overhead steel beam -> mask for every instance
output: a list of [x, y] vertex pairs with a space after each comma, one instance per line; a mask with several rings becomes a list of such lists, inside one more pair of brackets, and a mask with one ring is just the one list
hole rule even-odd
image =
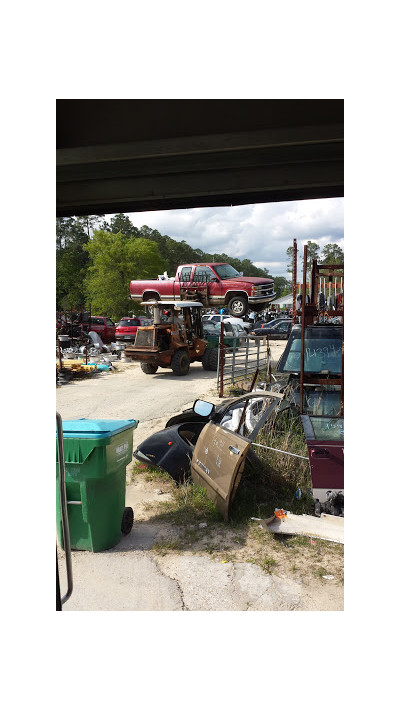
[[57, 215], [62, 216], [116, 212], [129, 212], [186, 207], [238, 204], [324, 197], [335, 197], [343, 195], [343, 157], [344, 147], [343, 124], [333, 124], [294, 126], [221, 134], [147, 140], [113, 144], [63, 148], [57, 149]]

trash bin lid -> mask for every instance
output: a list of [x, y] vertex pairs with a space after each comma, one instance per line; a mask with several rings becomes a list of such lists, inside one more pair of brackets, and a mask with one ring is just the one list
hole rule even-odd
[[90, 439], [97, 439], [108, 438], [125, 430], [137, 427], [139, 421], [134, 419], [124, 420], [98, 420], [82, 418], [74, 420], [63, 420], [63, 438]]

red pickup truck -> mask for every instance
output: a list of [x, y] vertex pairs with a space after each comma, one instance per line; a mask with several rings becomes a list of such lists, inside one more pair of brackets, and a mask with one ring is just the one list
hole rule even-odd
[[138, 280], [130, 282], [130, 293], [133, 300], [139, 302], [153, 300], [175, 300], [188, 299], [201, 301], [206, 308], [227, 306], [232, 316], [243, 317], [249, 309], [256, 312], [264, 310], [269, 302], [273, 301], [275, 297], [273, 280], [268, 278], [252, 277], [244, 277], [230, 265], [225, 263], [197, 263], [178, 266], [175, 277], [160, 276], [156, 279], [150, 280]]
[[104, 343], [108, 343], [115, 339], [115, 335], [116, 329], [114, 322], [110, 318], [106, 317], [99, 317], [93, 316], [87, 320], [89, 321], [83, 324], [84, 330], [88, 332], [91, 331], [98, 333]]

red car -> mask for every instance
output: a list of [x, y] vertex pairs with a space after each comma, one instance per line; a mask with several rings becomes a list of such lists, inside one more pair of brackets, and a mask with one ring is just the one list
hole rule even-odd
[[98, 333], [104, 343], [109, 342], [115, 339], [116, 332], [116, 328], [114, 322], [110, 318], [106, 317], [98, 317], [92, 316], [89, 320], [89, 322], [84, 330], [91, 331]]
[[151, 325], [152, 321], [145, 317], [140, 316], [138, 317], [123, 317], [120, 321], [116, 329], [115, 334], [117, 341], [123, 341], [134, 342], [135, 340], [137, 330], [139, 326], [144, 326]]

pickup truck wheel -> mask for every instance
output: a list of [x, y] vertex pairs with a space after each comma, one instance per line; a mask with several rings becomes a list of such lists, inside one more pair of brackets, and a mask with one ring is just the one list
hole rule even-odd
[[141, 363], [141, 368], [144, 373], [149, 374], [154, 374], [157, 372], [158, 368], [158, 366], [150, 363]]
[[185, 350], [177, 350], [174, 354], [171, 359], [171, 364], [172, 370], [175, 375], [182, 376], [186, 375], [189, 372], [190, 362], [189, 356]]
[[235, 296], [229, 301], [228, 306], [229, 311], [231, 315], [238, 318], [242, 318], [247, 313], [248, 307], [248, 303], [246, 298], [241, 296]]

